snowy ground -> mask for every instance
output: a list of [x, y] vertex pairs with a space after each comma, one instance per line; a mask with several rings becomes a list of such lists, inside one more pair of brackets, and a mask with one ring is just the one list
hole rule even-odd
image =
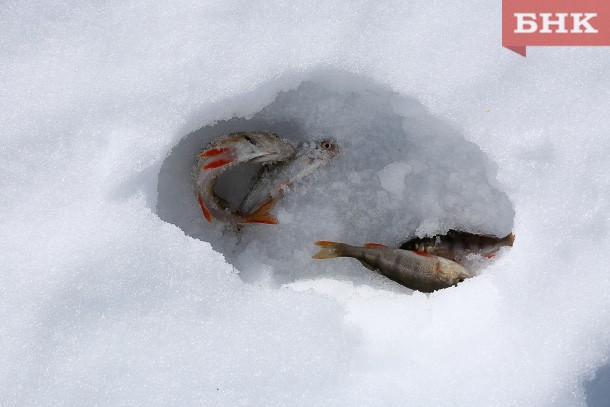
[[[610, 353], [610, 165], [610, 48], [532, 48], [525, 59], [500, 47], [500, 2], [474, 5], [424, 1], [363, 3], [327, 1], [316, 2], [160, 2], [107, 2], [94, 7], [75, 2], [6, 2], [0, 11], [0, 146], [0, 405], [578, 405], [586, 402], [585, 386]], [[248, 227], [241, 235], [204, 222], [192, 194], [190, 175], [194, 154], [219, 132], [254, 127], [258, 130], [275, 130], [296, 140], [332, 136], [342, 148], [342, 155], [283, 200], [277, 210], [281, 225]], [[502, 235], [513, 229], [516, 245], [479, 269], [479, 275], [457, 287], [427, 295], [412, 292], [370, 273], [353, 260], [311, 261], [316, 239], [397, 244], [416, 234], [444, 232], [448, 227]], [[591, 405], [610, 399], [602, 381], [591, 384]]]

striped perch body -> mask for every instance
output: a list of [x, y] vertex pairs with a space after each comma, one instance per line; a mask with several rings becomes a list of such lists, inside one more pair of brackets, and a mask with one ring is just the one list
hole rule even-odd
[[512, 246], [515, 238], [515, 236], [511, 233], [506, 236], [501, 238], [489, 235], [482, 235], [454, 230], [450, 230], [444, 235], [437, 235], [432, 237], [418, 238], [414, 238], [402, 244], [399, 249], [418, 251], [447, 258], [461, 264], [465, 262], [466, 258], [469, 254], [476, 254], [485, 257], [493, 257], [498, 250], [505, 246]]

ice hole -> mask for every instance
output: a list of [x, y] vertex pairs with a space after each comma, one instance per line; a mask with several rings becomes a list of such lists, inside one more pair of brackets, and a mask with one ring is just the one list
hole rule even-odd
[[[304, 81], [296, 88], [279, 92], [273, 102], [248, 118], [238, 117], [206, 125], [184, 137], [173, 149], [162, 165], [158, 179], [157, 212], [160, 218], [179, 227], [188, 235], [208, 242], [236, 268], [244, 281], [254, 282], [269, 276], [274, 283], [279, 284], [307, 278], [329, 277], [402, 289], [365, 269], [353, 259], [313, 260], [315, 240], [331, 240], [357, 244], [375, 242], [397, 247], [411, 236], [442, 233], [451, 228], [473, 232], [505, 235], [512, 230], [514, 210], [507, 196], [495, 182], [495, 166], [478, 146], [466, 140], [460, 132], [443, 120], [433, 115], [415, 98], [399, 94], [384, 86], [356, 76], [338, 73]], [[270, 131], [297, 141], [330, 137], [340, 145], [341, 153], [329, 165], [305, 180], [279, 201], [274, 211], [280, 225], [247, 225], [239, 232], [230, 225], [205, 222], [194, 194], [192, 173], [195, 157], [205, 146], [221, 134], [239, 131]], [[227, 173], [218, 183], [218, 192], [234, 202], [246, 192], [257, 167], [242, 167]]]

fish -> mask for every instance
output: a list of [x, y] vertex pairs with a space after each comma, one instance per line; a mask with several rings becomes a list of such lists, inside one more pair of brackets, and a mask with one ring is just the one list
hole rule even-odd
[[512, 246], [515, 239], [513, 232], [501, 238], [491, 235], [480, 235], [451, 229], [444, 235], [437, 235], [432, 237], [416, 238], [411, 239], [400, 246], [401, 249], [418, 251], [443, 257], [454, 261], [461, 264], [464, 264], [468, 255], [473, 254], [488, 258], [494, 257], [497, 251], [506, 246]]
[[221, 136], [209, 145], [207, 149], [198, 155], [194, 174], [195, 178], [195, 190], [200, 207], [206, 220], [211, 223], [215, 220], [236, 224], [253, 223], [278, 224], [277, 219], [268, 213], [273, 206], [275, 201], [271, 199], [262, 203], [254, 212], [244, 215], [229, 211], [227, 203], [214, 193], [215, 184], [219, 176], [229, 168], [244, 163], [263, 163], [280, 162], [294, 156], [296, 152], [296, 145], [274, 133], [264, 132], [239, 132]]
[[428, 293], [453, 286], [473, 276], [471, 272], [457, 263], [442, 257], [422, 252], [398, 249], [375, 243], [367, 243], [363, 246], [353, 246], [348, 244], [328, 241], [318, 241], [314, 244], [322, 248], [313, 258], [316, 259], [327, 259], [339, 257], [350, 257], [359, 260], [363, 266], [384, 276], [410, 289]]
[[323, 141], [307, 142], [303, 143], [297, 147], [297, 151], [294, 158], [283, 162], [273, 167], [261, 176], [258, 181], [251, 189], [242, 202], [239, 211], [240, 213], [249, 214], [258, 209], [262, 205], [271, 199], [276, 200], [296, 184], [315, 172], [328, 163], [339, 154], [339, 148], [336, 143], [330, 140], [321, 140]]

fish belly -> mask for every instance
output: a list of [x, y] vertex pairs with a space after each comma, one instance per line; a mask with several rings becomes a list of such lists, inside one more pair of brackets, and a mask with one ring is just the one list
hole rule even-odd
[[418, 255], [413, 252], [397, 249], [369, 249], [363, 248], [362, 257], [360, 260], [364, 261], [376, 269], [378, 273], [408, 288], [424, 292], [431, 292], [438, 289], [438, 282], [435, 276], [435, 267], [437, 267], [437, 261], [432, 257]]

